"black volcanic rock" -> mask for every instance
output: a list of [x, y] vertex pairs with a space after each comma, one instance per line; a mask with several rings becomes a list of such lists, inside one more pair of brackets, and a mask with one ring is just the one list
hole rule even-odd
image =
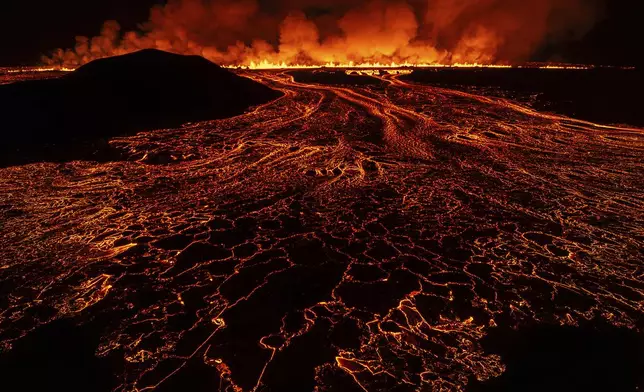
[[607, 123], [619, 123], [639, 126], [644, 125], [644, 117], [641, 107], [641, 94], [644, 88], [644, 74], [641, 69], [598, 68], [588, 70], [519, 68], [501, 69], [437, 68], [439, 69], [416, 69], [411, 74], [401, 76], [400, 80], [443, 87], [486, 95], [507, 97], [529, 102], [536, 110], [551, 112], [586, 120]]
[[313, 83], [327, 85], [344, 85], [367, 86], [380, 86], [384, 83], [376, 78], [370, 76], [354, 74], [348, 74], [343, 70], [321, 70], [298, 70], [290, 71], [289, 73], [297, 83]]
[[61, 78], [17, 83], [0, 86], [0, 110], [2, 141], [0, 165], [32, 161], [78, 159], [78, 144], [95, 146], [97, 140], [144, 130], [175, 127], [187, 122], [225, 118], [243, 113], [250, 106], [262, 104], [279, 97], [281, 93], [254, 81], [234, 74], [199, 56], [183, 56], [155, 50], [144, 50], [135, 53], [94, 61]]
[[482, 344], [485, 351], [499, 355], [508, 369], [499, 377], [482, 382], [475, 380], [468, 386], [467, 392], [495, 392], [518, 391], [532, 392], [543, 391], [635, 391], [644, 386], [644, 336], [633, 330], [615, 327], [599, 319], [589, 321], [583, 320], [578, 327], [545, 324], [525, 326], [517, 330], [500, 327], [490, 329]]

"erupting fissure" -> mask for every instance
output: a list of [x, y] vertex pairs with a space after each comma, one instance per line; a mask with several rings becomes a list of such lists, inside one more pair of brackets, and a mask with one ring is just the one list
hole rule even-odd
[[[229, 69], [262, 70], [310, 69], [376, 70], [381, 69], [409, 69], [410, 71], [415, 68], [476, 68], [509, 69], [515, 68], [524, 69], [581, 70], [588, 70], [598, 68], [593, 65], [567, 64], [540, 64], [514, 65], [492, 64], [466, 63], [443, 64], [435, 63], [422, 63], [418, 64], [410, 63], [351, 63], [328, 63], [321, 65], [291, 64], [283, 63], [273, 63], [266, 60], [258, 62], [252, 62], [248, 65], [242, 64], [224, 65], [223, 67]], [[29, 67], [10, 69], [5, 72], [12, 73], [55, 72], [72, 72], [77, 68], [68, 66], [43, 66], [41, 67]], [[628, 67], [618, 67], [621, 69], [631, 69]]]
[[351, 0], [336, 2], [318, 0], [296, 1], [278, 1], [269, 5], [258, 0], [223, 1], [201, 0], [169, 0], [166, 5], [153, 7], [148, 21], [140, 25], [139, 31], [122, 32], [117, 21], [106, 21], [99, 36], [92, 38], [78, 37], [74, 49], [59, 49], [43, 59], [45, 64], [73, 68], [99, 58], [125, 54], [136, 50], [153, 48], [181, 54], [200, 55], [218, 64], [256, 69], [316, 67], [326, 65], [341, 67], [377, 67], [459, 65], [495, 65], [520, 64], [531, 59], [544, 44], [579, 38], [592, 26], [597, 14], [596, 2], [581, 0], [465, 0], [457, 2], [448, 0]]

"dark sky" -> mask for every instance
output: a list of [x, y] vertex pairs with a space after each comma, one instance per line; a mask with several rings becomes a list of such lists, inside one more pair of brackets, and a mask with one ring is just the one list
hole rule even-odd
[[627, 65], [644, 66], [644, 34], [642, 27], [644, 16], [644, 0], [605, 0], [605, 8], [602, 17], [594, 26], [592, 30], [579, 41], [563, 45], [557, 45], [549, 48], [545, 51], [556, 52], [563, 55], [572, 62], [592, 64]]
[[[117, 20], [125, 30], [135, 29], [137, 24], [147, 20], [151, 6], [163, 0], [3, 0], [0, 9], [0, 65], [36, 64], [41, 56], [56, 48], [66, 48], [73, 47], [76, 35], [93, 36], [98, 34], [104, 20]], [[559, 57], [570, 62], [623, 65], [644, 65], [643, 43], [641, 26], [644, 15], [644, 0], [606, 0], [606, 8], [603, 16], [583, 39], [572, 43], [547, 45], [536, 55], [535, 60]]]
[[109, 20], [116, 20], [127, 30], [136, 28], [136, 24], [148, 20], [150, 8], [155, 4], [164, 2], [160, 0], [2, 0], [0, 7], [0, 65], [34, 64], [39, 61], [41, 55], [57, 48], [67, 48], [75, 46], [75, 36], [94, 36], [99, 34], [104, 21]]

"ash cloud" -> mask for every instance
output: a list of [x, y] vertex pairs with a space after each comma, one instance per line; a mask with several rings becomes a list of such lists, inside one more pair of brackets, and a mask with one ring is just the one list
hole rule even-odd
[[320, 65], [331, 62], [430, 63], [508, 63], [526, 61], [545, 42], [554, 42], [579, 38], [592, 27], [601, 11], [600, 0], [356, 0], [331, 1], [311, 0], [284, 0], [273, 2], [250, 0], [169, 0], [166, 5], [153, 7], [148, 21], [141, 24], [138, 31], [123, 32], [116, 21], [105, 22], [101, 35], [93, 38], [77, 37], [76, 48], [57, 50], [43, 60], [49, 64], [76, 66], [98, 58], [128, 53], [139, 49], [154, 48], [184, 54], [198, 54], [218, 63], [229, 65], [247, 65], [264, 61], [275, 63]]

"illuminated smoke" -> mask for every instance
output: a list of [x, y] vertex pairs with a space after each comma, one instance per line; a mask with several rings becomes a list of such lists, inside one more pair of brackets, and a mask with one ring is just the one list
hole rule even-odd
[[318, 0], [284, 0], [270, 3], [253, 0], [169, 0], [167, 5], [152, 8], [149, 20], [141, 25], [139, 31], [122, 32], [116, 21], [106, 21], [100, 36], [92, 38], [78, 37], [76, 48], [66, 50], [59, 49], [43, 60], [50, 65], [76, 66], [98, 58], [126, 53], [145, 48], [155, 48], [183, 54], [199, 54], [215, 62], [227, 65], [246, 65], [261, 63], [319, 65], [330, 63], [457, 63], [509, 63], [527, 60], [544, 43], [577, 38], [590, 28], [598, 13], [598, 3], [593, 0], [411, 0], [404, 1], [366, 0], [326, 1]]

